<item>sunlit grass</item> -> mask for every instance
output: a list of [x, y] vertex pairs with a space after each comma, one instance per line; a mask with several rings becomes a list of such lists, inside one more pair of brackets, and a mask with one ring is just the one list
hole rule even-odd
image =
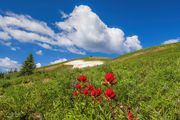
[[[173, 120], [180, 119], [180, 49], [180, 43], [179, 43], [147, 49], [126, 55], [113, 60], [108, 61], [105, 65], [91, 68], [79, 69], [72, 70], [67, 67], [61, 67], [47, 72], [43, 71], [37, 72], [32, 76], [19, 77], [15, 74], [9, 76], [9, 80], [0, 80], [0, 119], [16, 120], [17, 119], [37, 119], [38, 116], [43, 117], [48, 120], [59, 120], [63, 119], [67, 120], [76, 119], [84, 120], [99, 119], [103, 119], [103, 116], [98, 116], [92, 106], [86, 108], [88, 112], [82, 112], [75, 108], [75, 105], [72, 99], [72, 84], [77, 77], [77, 76], [82, 74], [88, 76], [88, 78], [96, 87], [101, 86], [102, 79], [107, 72], [112, 71], [117, 77], [118, 83], [114, 90], [117, 91], [117, 100], [121, 101], [122, 104], [126, 106], [131, 106], [134, 114], [141, 120]], [[117, 120], [122, 119], [127, 119], [124, 114], [119, 111]], [[79, 102], [79, 104], [83, 104], [83, 102]]]

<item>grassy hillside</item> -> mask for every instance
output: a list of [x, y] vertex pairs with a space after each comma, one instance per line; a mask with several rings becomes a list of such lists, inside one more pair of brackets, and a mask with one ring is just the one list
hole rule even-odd
[[59, 63], [46, 66], [42, 67], [37, 69], [37, 71], [42, 71], [47, 72], [56, 70], [61, 69], [65, 67], [67, 68], [68, 67], [72, 68], [71, 67], [73, 66], [68, 66], [62, 65], [65, 63], [76, 60], [92, 61], [102, 61], [107, 62], [111, 60], [111, 58], [101, 57], [88, 57], [86, 58], [82, 58], [74, 59], [66, 61]]
[[[68, 67], [57, 67], [48, 71], [37, 71], [34, 75], [22, 77], [16, 77], [16, 75], [12, 75], [9, 80], [0, 79], [0, 119], [14, 120], [25, 119], [36, 119], [43, 118], [47, 120], [87, 120], [92, 120], [96, 119], [101, 120], [109, 119], [126, 120], [127, 118], [126, 112], [122, 111], [130, 107], [136, 119], [145, 120], [180, 120], [180, 43], [174, 43], [176, 44], [165, 45], [142, 50], [127, 54], [112, 60], [108, 60], [105, 65], [94, 67], [93, 68], [77, 69], [73, 70]], [[116, 100], [111, 102], [113, 105], [117, 103], [122, 105], [113, 109], [103, 103], [108, 103], [104, 100], [101, 104], [95, 104], [94, 106], [85, 98], [73, 98], [71, 94], [73, 90], [72, 84], [76, 82], [77, 75], [86, 75], [91, 82], [97, 86], [106, 89], [101, 84], [102, 79], [107, 72], [113, 71], [117, 78], [118, 84], [113, 88], [116, 92]]]

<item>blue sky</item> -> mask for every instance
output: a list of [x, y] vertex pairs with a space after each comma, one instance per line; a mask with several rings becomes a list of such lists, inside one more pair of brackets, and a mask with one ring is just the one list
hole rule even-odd
[[72, 59], [81, 57], [92, 56], [97, 56], [116, 57], [123, 54], [143, 48], [146, 48], [162, 44], [166, 41], [166, 43], [176, 42], [179, 41], [180, 35], [180, 0], [151, 0], [147, 1], [143, 0], [134, 1], [130, 0], [117, 0], [109, 1], [87, 0], [36, 0], [27, 1], [21, 0], [11, 1], [13, 0], [2, 0], [0, 6], [0, 71], [15, 67], [20, 66], [30, 51], [33, 53], [36, 63], [40, 63], [42, 66], [47, 65], [56, 60]]

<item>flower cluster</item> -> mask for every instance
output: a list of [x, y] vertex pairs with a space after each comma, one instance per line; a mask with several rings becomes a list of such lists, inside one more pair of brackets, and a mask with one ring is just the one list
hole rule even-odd
[[[85, 96], [90, 96], [98, 99], [95, 99], [100, 103], [102, 100], [102, 98], [111, 99], [114, 99], [116, 97], [116, 93], [114, 91], [111, 87], [109, 87], [105, 90], [103, 92], [102, 88], [97, 88], [90, 84], [90, 82], [87, 78], [87, 76], [83, 75], [81, 75], [77, 77], [78, 83], [72, 86], [76, 89], [72, 94], [72, 96], [76, 97], [77, 96], [80, 94], [84, 95]], [[116, 84], [117, 82], [116, 78], [113, 72], [108, 72], [110, 73], [107, 73], [103, 79], [103, 85], [107, 85], [107, 84], [111, 86], [112, 85]], [[104, 96], [102, 97], [100, 96], [102, 95], [104, 94]]]
[[[100, 103], [104, 100], [110, 101], [108, 100], [114, 100], [117, 95], [115, 91], [114, 92], [113, 87], [116, 83], [117, 85], [117, 80], [115, 74], [112, 72], [108, 72], [104, 77], [101, 83], [106, 87], [99, 88], [101, 87], [96, 87], [91, 84], [90, 80], [88, 80], [87, 76], [83, 75], [78, 76], [77, 79], [78, 83], [74, 84], [73, 86], [75, 90], [75, 91], [72, 92], [72, 96], [75, 97], [81, 96], [90, 97], [98, 103]], [[127, 114], [127, 118], [129, 119], [133, 119], [134, 117], [133, 113], [129, 110]], [[101, 88], [105, 88], [104, 90]], [[111, 102], [110, 105], [111, 106], [112, 106]]]

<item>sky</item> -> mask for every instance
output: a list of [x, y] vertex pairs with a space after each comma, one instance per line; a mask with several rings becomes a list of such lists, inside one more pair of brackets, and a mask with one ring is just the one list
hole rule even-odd
[[12, 68], [19, 68], [30, 52], [32, 52], [36, 63], [38, 67], [44, 66], [72, 59], [91, 56], [97, 56], [110, 57], [114, 58], [123, 54], [141, 49], [180, 41], [180, 0], [135, 0], [137, 1], [129, 0], [105, 0], [103, 1], [97, 0], [33, 0], [29, 1], [19, 0], [14, 1], [10, 0], [1, 0], [0, 9], [0, 71], [7, 71]]

